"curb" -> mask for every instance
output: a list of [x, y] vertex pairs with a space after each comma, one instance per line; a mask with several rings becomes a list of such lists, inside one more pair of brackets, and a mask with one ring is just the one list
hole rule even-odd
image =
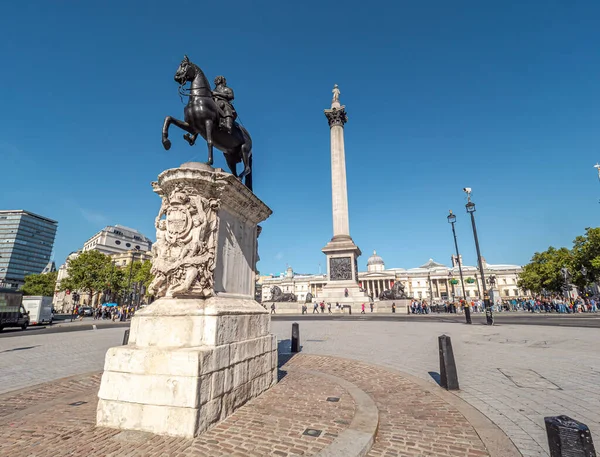
[[308, 374], [324, 378], [343, 387], [350, 395], [354, 400], [356, 408], [354, 417], [348, 428], [341, 432], [332, 444], [321, 450], [315, 457], [364, 457], [370, 450], [373, 445], [378, 428], [379, 422], [379, 413], [376, 405], [370, 396], [354, 384], [349, 382], [342, 378], [315, 370], [310, 370], [298, 368], [286, 367], [288, 371]]

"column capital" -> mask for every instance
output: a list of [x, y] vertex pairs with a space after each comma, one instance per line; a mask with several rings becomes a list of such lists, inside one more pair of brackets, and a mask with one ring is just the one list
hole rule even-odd
[[330, 128], [337, 125], [343, 127], [347, 121], [348, 117], [343, 104], [340, 108], [333, 108], [324, 110], [325, 116], [327, 117]]

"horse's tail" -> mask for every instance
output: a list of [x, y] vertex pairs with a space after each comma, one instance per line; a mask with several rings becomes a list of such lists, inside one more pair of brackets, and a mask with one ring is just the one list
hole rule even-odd
[[253, 190], [252, 185], [253, 163], [252, 165], [252, 152], [250, 152], [249, 160], [250, 172], [245, 178], [245, 184], [248, 189], [252, 191]]

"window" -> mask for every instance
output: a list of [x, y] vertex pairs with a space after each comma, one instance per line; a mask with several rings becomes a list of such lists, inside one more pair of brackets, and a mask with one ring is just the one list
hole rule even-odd
[[120, 245], [121, 243], [121, 241], [117, 240], [116, 239], [115, 244]]
[[135, 249], [140, 250], [140, 246], [138, 244], [137, 246], [136, 244]]
[[513, 289], [513, 294], [514, 296], [518, 296], [519, 294], [517, 289]]
[[131, 244], [130, 243], [126, 243], [126, 247], [131, 247]]
[[466, 292], [466, 296], [469, 297], [470, 297], [470, 292], [468, 289]]
[[508, 289], [504, 289], [504, 292], [505, 296], [509, 296], [509, 291]]
[[507, 284], [507, 280], [505, 277], [503, 280], [504, 285], [505, 284]]

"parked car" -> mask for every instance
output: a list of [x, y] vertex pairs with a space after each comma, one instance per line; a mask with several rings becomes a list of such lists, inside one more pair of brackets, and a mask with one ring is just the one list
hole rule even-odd
[[93, 314], [93, 309], [90, 307], [83, 307], [79, 308], [79, 315], [82, 316], [92, 316]]

